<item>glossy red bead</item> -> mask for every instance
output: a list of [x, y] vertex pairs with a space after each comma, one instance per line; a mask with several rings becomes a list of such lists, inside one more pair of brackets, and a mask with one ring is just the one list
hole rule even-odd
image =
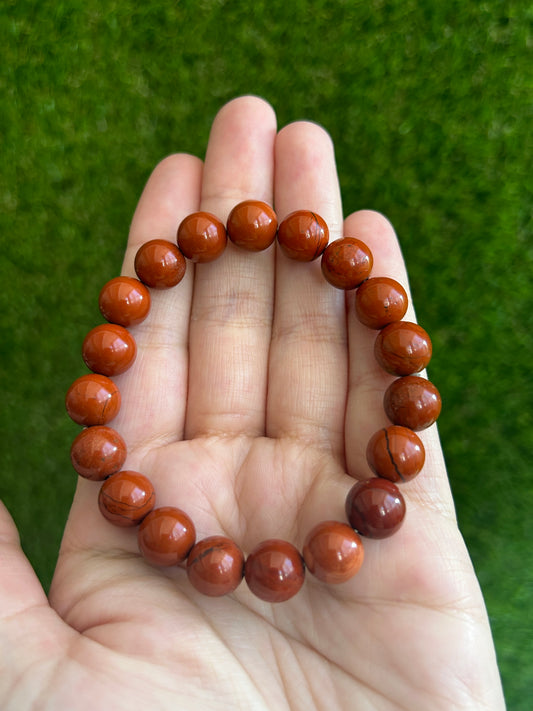
[[435, 385], [426, 379], [418, 376], [407, 376], [393, 381], [386, 391], [384, 397], [384, 409], [390, 420], [395, 424], [404, 426], [416, 431], [422, 430], [432, 425], [440, 415], [442, 403], [440, 394]]
[[108, 321], [126, 327], [137, 325], [143, 321], [149, 313], [151, 300], [149, 290], [140, 280], [129, 277], [121, 276], [108, 281], [101, 290], [99, 297], [99, 308], [104, 318]]
[[278, 230], [278, 242], [283, 253], [288, 257], [297, 261], [307, 262], [316, 259], [322, 254], [328, 243], [329, 237], [329, 230], [326, 223], [322, 217], [316, 213], [306, 210], [298, 210], [289, 214], [280, 224]]
[[82, 430], [75, 439], [71, 447], [70, 455], [73, 467], [80, 476], [90, 480], [100, 481], [117, 472], [121, 469], [125, 461], [127, 453], [126, 445], [122, 437], [113, 429], [107, 426], [94, 426]]
[[313, 528], [306, 538], [303, 549], [303, 556], [307, 569], [316, 577], [326, 583], [334, 584], [346, 582], [358, 572], [363, 562], [364, 552], [362, 541], [358, 534], [347, 524], [334, 521], [324, 521]]
[[82, 348], [82, 357], [88, 368], [94, 372], [109, 376], [119, 375], [127, 370], [135, 360], [137, 350], [135, 340], [128, 330], [118, 324], [107, 323], [96, 327], [89, 332], [84, 340]]
[[345, 290], [354, 289], [369, 277], [373, 264], [373, 256], [368, 246], [358, 239], [351, 237], [344, 237], [329, 244], [323, 253], [321, 262], [322, 272], [326, 280], [337, 288]]
[[370, 538], [381, 539], [393, 535], [400, 527], [403, 521], [406, 509], [404, 499], [396, 485], [386, 479], [380, 478], [373, 478], [368, 480], [358, 482], [350, 490], [346, 499], [346, 515], [351, 526], [362, 535]]
[[202, 263], [213, 261], [220, 257], [226, 247], [227, 241], [227, 235], [225, 226], [217, 217], [207, 212], [197, 212], [189, 215], [179, 224], [177, 235], [177, 240], [179, 248], [184, 255], [193, 262]]
[[393, 482], [403, 482], [411, 480], [421, 471], [425, 460], [425, 449], [419, 437], [411, 430], [401, 426], [392, 425], [376, 432], [368, 442], [366, 453], [368, 464], [374, 473]]
[[408, 375], [419, 372], [425, 368], [431, 360], [432, 352], [432, 346], [430, 338], [426, 331], [416, 323], [402, 321], [389, 324], [377, 335], [374, 351], [375, 357], [380, 366], [389, 373], [401, 376]]
[[121, 397], [118, 388], [113, 381], [106, 376], [98, 374], [87, 374], [77, 379], [70, 387], [66, 395], [65, 403], [68, 414], [78, 424], [86, 426], [107, 424], [117, 415], [121, 404]]
[[154, 239], [147, 242], [140, 247], [135, 257], [134, 266], [137, 275], [142, 282], [153, 289], [167, 289], [175, 286], [183, 279], [186, 269], [186, 260], [176, 245], [166, 240], [160, 239]]
[[195, 589], [207, 596], [218, 597], [231, 593], [239, 586], [244, 574], [244, 557], [242, 551], [231, 539], [221, 536], [211, 536], [196, 543], [189, 555], [187, 562], [187, 573], [189, 580]]
[[400, 321], [405, 315], [408, 305], [407, 293], [401, 284], [395, 280], [387, 277], [377, 277], [368, 279], [359, 286], [356, 293], [355, 307], [357, 316], [360, 322], [372, 329], [380, 329], [395, 321]]
[[230, 240], [239, 247], [251, 251], [261, 251], [267, 248], [274, 242], [277, 231], [277, 218], [273, 209], [265, 202], [254, 200], [246, 200], [235, 206], [229, 214], [227, 222], [227, 233]]
[[276, 539], [269, 539], [259, 544], [249, 555], [245, 564], [245, 578], [249, 588], [259, 598], [268, 602], [281, 602], [290, 599], [299, 591], [303, 584], [305, 572], [303, 559], [297, 549], [291, 544], [285, 541]]
[[138, 530], [138, 543], [140, 551], [147, 560], [154, 565], [161, 566], [171, 566], [180, 564], [188, 555], [195, 542], [196, 536], [195, 528], [191, 519], [186, 513], [176, 507], [161, 507], [152, 510], [143, 520]]
[[149, 479], [140, 473], [129, 470], [123, 470], [114, 474], [103, 482], [99, 495], [98, 502], [101, 513], [109, 522], [121, 527], [132, 527], [138, 525], [153, 508], [155, 504], [155, 492]]

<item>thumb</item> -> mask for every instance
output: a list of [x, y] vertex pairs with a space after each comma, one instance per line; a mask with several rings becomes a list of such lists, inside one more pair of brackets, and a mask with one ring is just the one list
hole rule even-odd
[[47, 597], [30, 563], [21, 549], [19, 535], [15, 524], [5, 505], [0, 500], [0, 629], [2, 629], [3, 622], [29, 609], [43, 605], [48, 606]]
[[[33, 702], [37, 703], [41, 687], [46, 684], [46, 679], [52, 676], [54, 668], [63, 657], [74, 632], [70, 629], [50, 606], [45, 593], [30, 563], [22, 551], [16, 526], [4, 504], [0, 500], [0, 708], [33, 708]], [[32, 680], [30, 684], [23, 684], [30, 676]]]

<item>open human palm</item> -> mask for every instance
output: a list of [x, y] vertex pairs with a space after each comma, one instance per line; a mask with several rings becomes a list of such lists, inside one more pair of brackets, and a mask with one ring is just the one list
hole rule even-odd
[[[456, 522], [437, 432], [434, 426], [422, 433], [427, 460], [420, 477], [402, 487], [409, 508], [402, 529], [390, 539], [365, 541], [365, 560], [359, 573], [347, 583], [327, 586], [308, 573], [302, 590], [288, 602], [272, 604], [257, 599], [243, 582], [233, 594], [218, 599], [201, 595], [190, 584], [183, 568], [154, 568], [140, 557], [132, 530], [113, 527], [97, 511], [98, 485], [80, 479], [48, 600], [19, 548], [13, 523], [4, 510], [0, 529], [2, 673], [0, 679], [0, 706], [7, 711], [31, 709], [277, 709], [434, 710], [503, 708], [494, 651], [482, 597]], [[373, 356], [374, 334], [354, 318], [354, 295], [335, 289], [323, 279], [318, 263], [294, 263], [273, 248], [252, 255], [230, 244], [219, 261], [188, 267], [184, 280], [174, 289], [153, 292], [149, 318], [132, 329], [138, 346], [137, 360], [128, 372], [117, 377], [123, 408], [113, 424], [128, 444], [127, 468], [145, 473], [155, 485], [158, 506], [177, 506], [190, 514], [199, 537], [227, 534], [247, 553], [266, 538], [282, 538], [301, 548], [306, 534], [320, 520], [345, 520], [344, 501], [353, 480], [371, 476], [364, 453], [369, 436], [386, 423], [381, 397], [392, 377], [381, 371]], [[181, 153], [159, 163], [143, 193], [132, 224], [123, 273], [133, 276], [133, 256], [142, 242], [158, 237], [174, 240], [178, 223], [188, 214], [201, 208], [225, 220], [233, 205], [250, 197], [274, 203], [279, 219], [299, 208], [316, 210], [327, 222], [332, 240], [346, 233], [360, 237], [374, 252], [374, 273], [408, 283], [393, 227], [379, 214], [362, 210], [343, 220], [333, 149], [327, 133], [313, 123], [297, 122], [277, 132], [273, 109], [260, 99], [245, 97], [225, 105], [214, 122], [205, 162]]]

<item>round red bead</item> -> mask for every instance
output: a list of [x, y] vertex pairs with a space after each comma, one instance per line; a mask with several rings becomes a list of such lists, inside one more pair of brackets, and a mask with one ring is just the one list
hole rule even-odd
[[120, 409], [121, 399], [119, 389], [112, 380], [106, 376], [98, 374], [87, 374], [77, 379], [70, 387], [67, 393], [65, 403], [68, 414], [76, 423], [86, 426], [107, 424], [114, 418]]
[[244, 572], [244, 557], [242, 551], [231, 539], [221, 536], [212, 536], [199, 541], [190, 552], [187, 563], [187, 573], [189, 580], [195, 589], [207, 596], [216, 597], [233, 592], [241, 582]]
[[359, 571], [364, 559], [364, 550], [360, 536], [347, 524], [334, 521], [325, 521], [314, 527], [305, 540], [303, 550], [305, 565], [312, 574], [323, 582], [336, 584], [347, 581]]
[[88, 368], [94, 372], [109, 376], [114, 376], [125, 372], [134, 362], [136, 355], [136, 344], [134, 339], [127, 329], [117, 324], [108, 323], [98, 326], [90, 331], [84, 339], [82, 350], [83, 359]]
[[344, 237], [329, 244], [322, 255], [321, 265], [323, 274], [326, 280], [337, 288], [347, 290], [354, 289], [369, 277], [373, 264], [373, 256], [368, 246], [358, 239], [351, 237]]
[[440, 394], [435, 385], [426, 379], [418, 376], [408, 376], [395, 380], [387, 389], [384, 396], [384, 409], [390, 420], [395, 424], [404, 426], [416, 431], [422, 430], [433, 424], [439, 418], [442, 403]]
[[160, 239], [154, 239], [142, 245], [139, 249], [135, 257], [134, 265], [137, 275], [142, 282], [148, 286], [157, 289], [163, 289], [170, 288], [176, 285], [183, 279], [186, 269], [186, 260], [176, 245], [166, 240]]
[[150, 305], [150, 292], [140, 280], [129, 277], [121, 276], [113, 279], [106, 283], [99, 294], [99, 308], [104, 318], [108, 321], [126, 327], [136, 325], [142, 322], [149, 313]]
[[319, 257], [327, 246], [329, 237], [329, 230], [324, 219], [317, 214], [307, 210], [299, 210], [289, 214], [280, 224], [278, 230], [278, 242], [285, 255], [292, 259], [304, 262], [311, 261]]
[[197, 212], [189, 215], [179, 224], [177, 235], [177, 240], [179, 248], [184, 255], [193, 262], [203, 263], [215, 260], [221, 255], [226, 247], [227, 241], [226, 229], [223, 223], [215, 216], [207, 212]]
[[408, 304], [407, 293], [400, 283], [388, 277], [377, 277], [368, 279], [360, 285], [356, 293], [356, 300], [355, 304], [357, 316], [360, 322], [372, 329], [380, 329], [388, 324], [402, 319], [406, 312]]
[[158, 566], [170, 566], [177, 565], [185, 559], [195, 542], [196, 535], [195, 528], [192, 521], [187, 514], [178, 508], [170, 507], [161, 507], [152, 510], [143, 520], [138, 531], [138, 540], [139, 548], [144, 557], [151, 563]]
[[155, 492], [149, 479], [138, 472], [127, 470], [121, 470], [104, 481], [99, 493], [98, 503], [102, 515], [113, 524], [122, 527], [130, 527], [138, 525], [153, 508], [155, 504]]
[[386, 479], [374, 478], [364, 481], [360, 481], [351, 488], [346, 499], [346, 513], [350, 525], [363, 536], [378, 539], [385, 538], [395, 533], [400, 527], [404, 519], [406, 507], [404, 499], [396, 485]]
[[288, 600], [296, 594], [303, 585], [305, 572], [303, 560], [297, 549], [291, 544], [283, 540], [271, 539], [260, 543], [249, 555], [245, 564], [245, 577], [250, 590], [259, 598], [268, 602], [280, 602]]
[[374, 354], [379, 365], [389, 373], [402, 376], [412, 374], [423, 370], [431, 360], [432, 346], [430, 338], [426, 331], [416, 323], [401, 321], [392, 323], [385, 327], [378, 335], [375, 342]]
[[394, 482], [411, 480], [421, 471], [425, 460], [425, 450], [420, 438], [410, 429], [400, 426], [393, 425], [376, 432], [369, 440], [366, 453], [368, 464], [375, 474]]
[[70, 456], [74, 468], [79, 475], [87, 479], [100, 481], [120, 470], [124, 463], [127, 453], [126, 445], [122, 437], [112, 428], [105, 426], [94, 426], [82, 430], [75, 439], [71, 447]]
[[277, 220], [274, 210], [266, 203], [255, 200], [247, 200], [236, 205], [228, 216], [227, 225], [227, 233], [230, 240], [239, 247], [251, 251], [260, 251], [269, 247], [275, 240], [277, 229]]

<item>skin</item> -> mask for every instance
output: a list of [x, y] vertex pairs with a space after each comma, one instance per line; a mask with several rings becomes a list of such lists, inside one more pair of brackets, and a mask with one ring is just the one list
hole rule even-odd
[[[97, 483], [79, 480], [48, 600], [20, 547], [14, 523], [2, 506], [0, 520], [0, 707], [6, 711], [33, 709], [306, 709], [443, 711], [505, 709], [483, 597], [457, 524], [436, 425], [421, 433], [427, 461], [419, 477], [401, 487], [408, 507], [406, 520], [397, 535], [381, 541], [365, 540], [365, 561], [359, 573], [347, 583], [326, 586], [308, 574], [302, 590], [289, 602], [271, 605], [254, 597], [244, 582], [231, 596], [210, 599], [195, 592], [181, 569], [151, 568], [138, 554], [135, 532], [111, 526], [97, 509]], [[374, 332], [358, 323], [354, 315], [354, 294], [333, 289], [321, 276], [319, 263], [294, 263], [272, 249], [254, 255], [230, 245], [218, 262], [188, 268], [184, 281], [172, 290], [154, 292], [149, 319], [132, 329], [139, 348], [134, 367], [116, 379], [123, 397], [122, 410], [112, 424], [128, 442], [127, 468], [144, 472], [155, 485], [158, 504], [182, 507], [194, 520], [198, 536], [227, 534], [247, 552], [265, 538], [284, 538], [301, 548], [307, 532], [320, 520], [344, 520], [344, 497], [355, 479], [371, 476], [364, 453], [370, 435], [386, 424], [381, 395], [393, 378], [380, 370], [373, 357]], [[374, 253], [374, 275], [388, 275], [409, 286], [394, 228], [381, 214], [365, 210], [343, 217], [332, 143], [327, 133], [314, 123], [296, 122], [278, 132], [273, 108], [259, 98], [245, 96], [224, 106], [214, 121], [204, 162], [185, 154], [170, 155], [157, 166], [145, 187], [131, 226], [122, 273], [133, 276], [133, 257], [141, 243], [158, 236], [173, 241], [178, 223], [190, 212], [207, 209], [224, 221], [234, 204], [248, 198], [274, 203], [279, 219], [301, 207], [318, 212], [328, 222], [331, 240], [348, 233], [366, 242]], [[411, 306], [406, 319], [416, 319]]]

